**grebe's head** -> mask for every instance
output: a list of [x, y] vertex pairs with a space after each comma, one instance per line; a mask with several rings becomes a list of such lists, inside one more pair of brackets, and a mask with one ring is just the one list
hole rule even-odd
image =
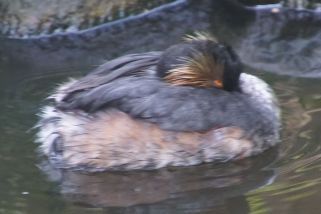
[[170, 47], [164, 51], [157, 65], [157, 72], [160, 77], [165, 79], [169, 83], [175, 85], [179, 85], [210, 88], [214, 87], [230, 91], [240, 91], [239, 82], [239, 78], [242, 71], [242, 66], [235, 52], [228, 46], [220, 43], [214, 38], [207, 35], [198, 33], [196, 36], [187, 36], [184, 42]]

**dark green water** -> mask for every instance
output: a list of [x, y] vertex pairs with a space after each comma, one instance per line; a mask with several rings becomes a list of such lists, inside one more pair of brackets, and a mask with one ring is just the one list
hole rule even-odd
[[[321, 54], [317, 48], [321, 45], [321, 30], [313, 26], [321, 23], [318, 19], [319, 14], [312, 14], [315, 20], [309, 22], [301, 21], [294, 24], [287, 13], [278, 17], [273, 14], [253, 15], [253, 13], [233, 9], [230, 15], [228, 10], [211, 4], [207, 5], [209, 1], [200, 1], [197, 5], [193, 4], [179, 14], [189, 14], [190, 20], [181, 20], [187, 25], [178, 27], [178, 19], [161, 20], [166, 29], [173, 29], [165, 35], [163, 28], [155, 29], [151, 32], [146, 32], [144, 26], [136, 27], [136, 36], [129, 40], [119, 31], [113, 40], [118, 42], [119, 50], [109, 49], [108, 43], [100, 48], [61, 48], [61, 50], [41, 49], [29, 41], [0, 39], [0, 213], [121, 213], [253, 213], [257, 214], [274, 213], [309, 213], [316, 214], [321, 212], [321, 81], [321, 68], [317, 60]], [[104, 58], [108, 58], [128, 52], [137, 52], [147, 50], [161, 50], [165, 47], [178, 41], [182, 34], [193, 31], [197, 27], [209, 31], [232, 44], [241, 56], [246, 65], [246, 71], [260, 76], [272, 85], [281, 103], [283, 119], [282, 141], [280, 146], [257, 157], [234, 163], [216, 165], [210, 164], [192, 167], [163, 169], [145, 172], [86, 174], [51, 169], [37, 153], [37, 146], [34, 142], [35, 131], [31, 129], [36, 122], [39, 109], [45, 103], [44, 99], [56, 85], [71, 76], [76, 77], [87, 72]], [[69, 57], [52, 57], [64, 54]], [[283, 50], [278, 58], [273, 57]], [[202, 15], [196, 17], [197, 11]], [[295, 76], [311, 76], [309, 78]], [[204, 3], [204, 8], [198, 5]], [[295, 69], [302, 67], [306, 70]], [[194, 21], [194, 25], [187, 24]], [[101, 44], [108, 42], [102, 40]]]

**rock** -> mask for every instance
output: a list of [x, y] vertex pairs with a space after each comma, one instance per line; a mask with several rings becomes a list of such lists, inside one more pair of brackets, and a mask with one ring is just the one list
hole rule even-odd
[[107, 1], [97, 0], [86, 1], [82, 0], [75, 0], [71, 1], [67, 0], [17, 0], [13, 1], [5, 0], [0, 2], [0, 31], [1, 34], [7, 37], [18, 38], [27, 38], [39, 35], [46, 35], [64, 32], [74, 32], [92, 27], [104, 23], [112, 21], [132, 15], [137, 14], [166, 3], [174, 1], [175, 0], [158, 0], [154, 1], [138, 0], [111, 0]]

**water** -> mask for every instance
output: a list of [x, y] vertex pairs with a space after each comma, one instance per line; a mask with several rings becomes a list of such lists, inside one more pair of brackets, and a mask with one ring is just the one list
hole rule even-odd
[[[321, 85], [318, 47], [321, 45], [320, 36], [321, 30], [313, 27], [319, 22], [319, 13], [308, 14], [314, 21], [293, 23], [293, 11], [278, 15], [275, 23], [275, 14], [247, 11], [222, 4], [216, 5], [204, 0], [181, 8], [180, 14], [188, 15], [186, 19], [181, 19], [179, 15], [161, 21], [162, 27], [147, 31], [148, 23], [134, 30], [129, 23], [127, 29], [116, 31], [117, 37], [113, 38], [116, 44], [105, 44], [107, 39], [97, 35], [90, 40], [79, 42], [76, 47], [66, 47], [63, 39], [53, 44], [51, 39], [46, 39], [40, 49], [37, 41], [0, 39], [0, 144], [0, 213], [184, 213], [305, 213], [321, 213], [321, 133]], [[179, 168], [167, 168], [155, 171], [89, 174], [53, 170], [37, 152], [37, 146], [34, 142], [35, 131], [31, 129], [36, 122], [39, 109], [45, 103], [44, 99], [56, 85], [71, 76], [76, 77], [84, 74], [107, 58], [111, 58], [125, 53], [152, 50], [160, 50], [178, 41], [183, 33], [191, 32], [195, 28], [209, 31], [233, 45], [246, 65], [246, 71], [261, 76], [274, 88], [281, 104], [283, 120], [282, 141], [280, 146], [256, 157], [233, 163], [223, 164], [209, 164], [198, 166]], [[280, 51], [280, 47], [288, 47], [279, 58], [273, 56]], [[311, 29], [308, 34], [301, 34], [300, 28]], [[113, 45], [120, 46], [116, 49], [109, 49]], [[295, 69], [295, 64], [305, 70]], [[180, 22], [185, 24], [177, 27]]]

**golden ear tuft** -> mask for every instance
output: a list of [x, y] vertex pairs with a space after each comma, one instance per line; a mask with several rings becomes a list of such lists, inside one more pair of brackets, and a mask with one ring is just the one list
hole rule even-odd
[[[210, 56], [199, 53], [195, 53], [194, 58], [185, 57], [180, 58], [181, 64], [174, 68], [170, 70], [168, 75], [165, 78], [166, 81], [174, 85], [186, 85], [200, 87], [204, 87], [208, 88], [213, 86], [215, 80], [222, 80], [224, 67], [223, 65], [213, 60]], [[221, 85], [219, 88], [224, 87]], [[218, 86], [219, 84], [215, 85]]]
[[194, 32], [193, 34], [189, 35], [185, 35], [185, 37], [183, 37], [184, 40], [188, 42], [193, 41], [204, 41], [208, 40], [212, 41], [216, 43], [218, 43], [217, 37], [216, 39], [213, 35], [209, 34], [211, 33], [203, 32]]

